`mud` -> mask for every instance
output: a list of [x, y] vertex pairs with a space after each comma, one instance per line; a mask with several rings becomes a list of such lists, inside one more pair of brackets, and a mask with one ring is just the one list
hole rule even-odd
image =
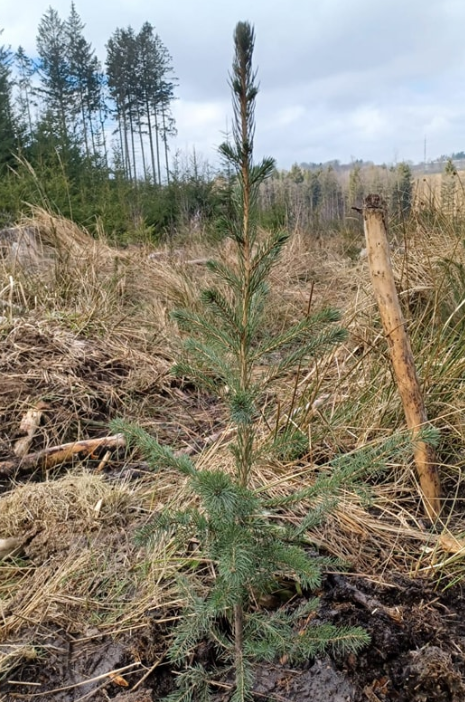
[[275, 668], [260, 669], [256, 673], [256, 682], [255, 691], [262, 699], [287, 700], [308, 700], [312, 702], [348, 702], [355, 699], [357, 692], [356, 688], [345, 674], [337, 670], [329, 656], [315, 661], [307, 670], [298, 671]]
[[[298, 670], [280, 664], [259, 666], [256, 671], [255, 699], [282, 702], [415, 702], [462, 702], [465, 698], [465, 641], [464, 596], [460, 587], [440, 592], [430, 582], [410, 580], [400, 576], [381, 586], [367, 580], [344, 575], [328, 575], [321, 591], [318, 620], [340, 625], [362, 625], [371, 635], [371, 644], [358, 655], [338, 656], [329, 655], [310, 661]], [[44, 655], [21, 666], [14, 674], [14, 684], [4, 683], [0, 689], [1, 699], [10, 702], [17, 700], [40, 700], [44, 702], [82, 702], [86, 699], [103, 702], [113, 699], [119, 702], [154, 702], [163, 698], [173, 687], [175, 677], [164, 662], [150, 674], [145, 675], [163, 651], [164, 634], [153, 617], [146, 628], [115, 641], [90, 631], [86, 641], [81, 638], [78, 644], [70, 632], [54, 632], [43, 644]], [[108, 672], [133, 665], [125, 671], [122, 681], [116, 676], [108, 677]], [[216, 699], [227, 701], [229, 692], [219, 693]]]

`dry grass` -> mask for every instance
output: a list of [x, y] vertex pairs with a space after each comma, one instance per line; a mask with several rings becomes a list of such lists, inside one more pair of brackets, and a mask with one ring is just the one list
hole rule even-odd
[[154, 484], [110, 482], [101, 476], [80, 472], [49, 482], [19, 486], [2, 498], [2, 533], [20, 534], [24, 541], [21, 557], [5, 561], [0, 571], [2, 633], [0, 643], [0, 678], [31, 653], [31, 647], [25, 646], [23, 640], [32, 641], [36, 647], [41, 645], [49, 629], [70, 631], [82, 637], [108, 633], [115, 636], [127, 630], [145, 624], [151, 608], [176, 604], [177, 593], [172, 583], [182, 560], [176, 557], [169, 539], [161, 540], [150, 549], [137, 549], [134, 544], [135, 531], [142, 525], [152, 509], [173, 498], [176, 494], [172, 476], [160, 480], [155, 494]]
[[[204, 438], [225, 427], [223, 411], [214, 399], [171, 378], [168, 371], [179, 344], [178, 333], [168, 314], [176, 306], [196, 307], [199, 291], [210, 279], [205, 266], [188, 262], [214, 255], [230, 261], [233, 250], [228, 242], [216, 249], [195, 242], [180, 253], [166, 249], [152, 259], [146, 246], [117, 251], [104, 241], [97, 241], [68, 221], [36, 209], [33, 218], [20, 224], [38, 230], [48, 261], [32, 273], [0, 263], [2, 316], [0, 323], [0, 459], [10, 456], [23, 412], [41, 400], [47, 403], [44, 422], [32, 448], [107, 434], [108, 421], [118, 414], [137, 421], [168, 444], [201, 448]], [[104, 474], [95, 474], [100, 456], [24, 484], [8, 484], [0, 500], [1, 538], [19, 534], [25, 543], [22, 556], [0, 562], [0, 677], [37, 652], [47, 632], [60, 626], [84, 638], [96, 630], [117, 635], [146, 624], [148, 611], [156, 607], [171, 611], [179, 597], [174, 576], [193, 556], [176, 550], [169, 539], [145, 551], [135, 547], [134, 534], [156, 509], [186, 502], [183, 479], [171, 473], [151, 475], [136, 455], [113, 456]], [[366, 261], [349, 261], [337, 239], [317, 242], [296, 233], [272, 275], [271, 303], [267, 323], [275, 332], [306, 313], [312, 288], [312, 309], [331, 304], [343, 310], [349, 341], [325, 358], [300, 369], [297, 375], [282, 379], [264, 414], [258, 430], [265, 442], [275, 428], [292, 427], [309, 440], [307, 454], [271, 462], [265, 457], [255, 476], [255, 487], [276, 496], [287, 495], [314, 481], [322, 463], [370, 443], [384, 440], [404, 424], [371, 291]], [[459, 536], [465, 529], [461, 506], [464, 435], [460, 416], [465, 405], [465, 361], [458, 338], [462, 309], [443, 262], [447, 257], [465, 265], [465, 252], [453, 226], [439, 216], [427, 222], [420, 216], [406, 239], [405, 251], [395, 255], [395, 270], [424, 387], [430, 419], [443, 431], [440, 449], [447, 498], [442, 529]], [[311, 536], [321, 547], [372, 578], [384, 578], [394, 571], [429, 577], [433, 575], [462, 577], [462, 553], [451, 553], [425, 523], [411, 465], [390, 465], [387, 472], [373, 483], [370, 506], [349, 491], [342, 491], [339, 508]], [[227, 435], [198, 454], [199, 465], [233, 470]], [[285, 518], [295, 522], [310, 505], [290, 509]]]
[[438, 212], [447, 210], [447, 215], [463, 215], [465, 200], [465, 192], [464, 188], [465, 176], [465, 171], [458, 171], [456, 175], [451, 176], [444, 173], [431, 174], [427, 174], [416, 179], [415, 184], [415, 192], [418, 210], [434, 211]]

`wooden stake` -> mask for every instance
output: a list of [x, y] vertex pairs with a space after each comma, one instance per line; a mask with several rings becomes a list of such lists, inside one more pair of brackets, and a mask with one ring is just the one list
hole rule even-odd
[[[392, 364], [408, 427], [412, 430], [414, 438], [428, 421], [409, 339], [405, 327], [405, 321], [402, 314], [395, 285], [387, 236], [384, 201], [378, 195], [368, 195], [364, 202], [363, 213], [368, 258], [372, 282], [384, 330], [389, 346]], [[434, 521], [440, 513], [440, 479], [434, 449], [423, 441], [416, 441], [414, 452], [415, 463], [426, 511], [430, 519]]]

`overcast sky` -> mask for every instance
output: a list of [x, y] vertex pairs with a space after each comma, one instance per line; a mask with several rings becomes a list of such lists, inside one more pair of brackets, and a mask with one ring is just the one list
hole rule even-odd
[[[237, 20], [249, 20], [256, 26], [256, 58], [261, 86], [257, 110], [256, 156], [273, 155], [284, 169], [296, 162], [361, 159], [390, 163], [403, 160], [422, 161], [426, 137], [427, 159], [465, 149], [465, 0], [274, 0], [75, 0], [76, 8], [86, 26], [86, 38], [93, 43], [101, 60], [105, 58], [105, 43], [116, 27], [133, 26], [137, 31], [145, 20], [153, 24], [172, 55], [179, 84], [174, 110], [179, 135], [171, 148], [192, 149], [213, 162], [231, 113], [227, 80], [232, 57], [232, 33]], [[40, 18], [50, 4], [65, 18], [71, 6], [69, 0], [0, 0], [0, 27], [5, 29], [0, 41], [16, 49], [20, 43], [30, 56], [35, 56], [35, 38]]]

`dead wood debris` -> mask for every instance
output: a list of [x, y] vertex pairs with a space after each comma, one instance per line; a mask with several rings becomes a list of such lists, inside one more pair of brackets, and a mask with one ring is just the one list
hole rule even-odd
[[350, 594], [351, 599], [361, 605], [373, 614], [377, 611], [380, 611], [386, 614], [390, 619], [399, 624], [403, 619], [402, 607], [389, 607], [381, 603], [378, 599], [366, 594], [354, 585], [350, 583], [344, 578], [334, 574], [333, 579], [335, 583], [346, 591], [351, 593]]
[[124, 447], [126, 444], [124, 437], [120, 434], [117, 435], [94, 439], [72, 442], [48, 448], [42, 450], [22, 457], [18, 460], [13, 459], [0, 462], [0, 477], [10, 477], [13, 475], [24, 474], [39, 469], [49, 469], [61, 463], [65, 463], [76, 457], [82, 458], [86, 456], [91, 456], [98, 448], [111, 448]]
[[27, 455], [35, 435], [39, 429], [44, 412], [49, 406], [44, 402], [40, 401], [33, 407], [29, 409], [23, 417], [20, 424], [20, 433], [25, 434], [25, 435], [18, 439], [15, 444], [13, 450], [15, 455], [21, 458]]
[[[94, 452], [102, 448], [111, 449], [125, 447], [127, 442], [122, 434], [94, 439], [81, 440], [51, 447], [29, 454], [24, 455], [16, 450], [17, 459], [11, 459], [0, 462], [0, 478], [7, 478], [27, 474], [39, 469], [46, 470], [71, 461], [74, 458], [82, 459], [88, 456], [93, 456]], [[205, 438], [200, 446], [188, 446], [184, 449], [176, 451], [175, 456], [186, 455], [191, 456], [218, 441], [227, 441], [233, 436], [234, 430], [216, 432]], [[31, 440], [37, 429], [37, 424], [40, 420], [40, 413], [37, 409], [28, 411], [21, 424], [21, 428], [27, 428], [29, 434], [25, 439]], [[110, 460], [111, 452], [107, 451], [97, 467], [96, 472], [100, 472]], [[25, 440], [21, 445], [21, 449], [27, 444]], [[14, 447], [18, 447], [18, 441]]]
[[22, 544], [22, 540], [17, 537], [11, 537], [7, 538], [0, 539], [0, 561], [10, 555], [15, 555], [19, 553], [21, 549]]

